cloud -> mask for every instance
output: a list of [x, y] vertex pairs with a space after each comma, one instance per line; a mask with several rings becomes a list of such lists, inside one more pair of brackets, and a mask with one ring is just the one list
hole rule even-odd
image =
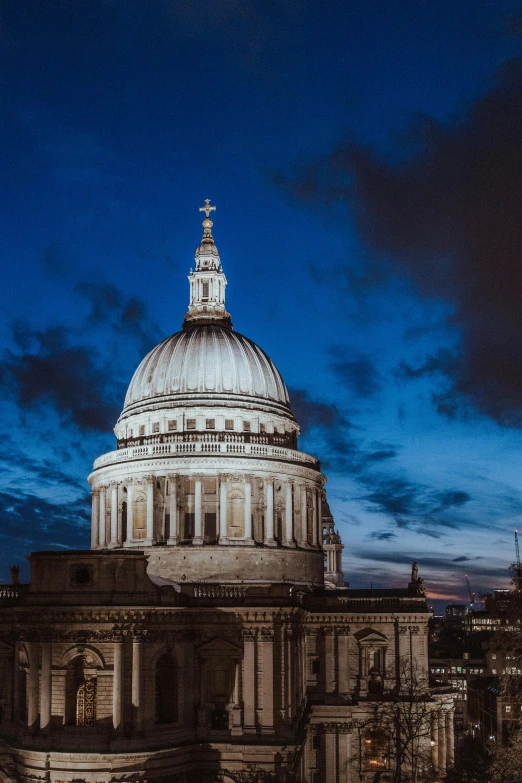
[[126, 336], [137, 343], [141, 355], [148, 353], [160, 339], [159, 328], [149, 315], [145, 303], [135, 297], [125, 300], [122, 292], [114, 285], [110, 283], [100, 283], [82, 282], [75, 287], [75, 291], [89, 303], [91, 309], [88, 318], [89, 323], [96, 325], [107, 324], [111, 326], [116, 333]]
[[312, 427], [322, 427], [330, 430], [342, 426], [350, 427], [344, 416], [335, 404], [314, 400], [306, 390], [298, 389], [288, 389], [290, 397], [292, 410], [296, 418], [299, 423], [303, 434], [307, 433]]
[[63, 326], [50, 327], [44, 330], [34, 330], [18, 324], [14, 330], [14, 338], [23, 352], [8, 351], [0, 365], [0, 383], [6, 391], [12, 394], [22, 409], [31, 409], [43, 405], [52, 405], [60, 415], [76, 424], [80, 429], [105, 432], [111, 429], [119, 413], [119, 405], [115, 403], [109, 365], [103, 363], [95, 350], [89, 347], [72, 344], [67, 329]]
[[395, 539], [398, 535], [392, 531], [374, 531], [370, 534], [369, 538], [373, 540], [385, 541], [389, 541]]
[[418, 117], [388, 157], [347, 137], [332, 150], [291, 178], [276, 178], [296, 197], [314, 206], [341, 202], [349, 205], [358, 235], [372, 254], [375, 265], [391, 264], [391, 272], [410, 279], [421, 296], [448, 303], [451, 307], [450, 323], [458, 328], [461, 342], [453, 356], [429, 358], [415, 371], [403, 366], [403, 372], [413, 377], [440, 370], [448, 379], [448, 389], [433, 399], [439, 413], [449, 416], [461, 416], [469, 407], [505, 426], [522, 427], [522, 310], [520, 303], [522, 284], [520, 204], [522, 200], [522, 57], [518, 57], [500, 66], [488, 91], [468, 107], [466, 111], [442, 123], [428, 117]]
[[66, 503], [55, 504], [31, 493], [5, 490], [0, 492], [0, 515], [2, 519], [2, 528], [0, 532], [0, 581], [4, 573], [7, 581], [7, 567], [12, 564], [20, 564], [26, 572], [25, 561], [28, 551], [37, 551], [42, 549], [65, 548], [80, 549], [88, 547], [90, 519], [88, 498]]
[[403, 478], [371, 473], [366, 473], [359, 478], [360, 483], [368, 489], [364, 497], [371, 511], [381, 513], [392, 518], [398, 528], [406, 528], [436, 538], [442, 535], [440, 528], [457, 528], [459, 525], [452, 513], [449, 517], [448, 512], [461, 507], [471, 500], [470, 494], [461, 490], [438, 490]]
[[372, 397], [380, 390], [381, 384], [381, 380], [380, 375], [375, 366], [367, 356], [360, 356], [355, 359], [350, 361], [339, 359], [332, 363], [332, 369], [337, 377], [350, 392], [354, 396], [360, 398], [368, 398]]
[[478, 556], [476, 557], [460, 556], [452, 559], [452, 562], [458, 563], [463, 562], [468, 562], [470, 561], [482, 559], [482, 558]]
[[159, 340], [159, 329], [150, 317], [144, 303], [135, 298], [126, 299], [117, 287], [109, 283], [79, 283], [74, 290], [91, 305], [86, 321], [80, 328], [67, 327], [61, 324], [38, 330], [21, 321], [15, 321], [11, 327], [16, 350], [8, 350], [0, 362], [0, 387], [18, 403], [22, 410], [30, 410], [48, 405], [55, 409], [65, 421], [71, 422], [84, 431], [107, 433], [111, 431], [120, 411], [125, 389], [119, 378], [113, 357], [109, 360], [91, 345], [85, 343], [85, 334], [92, 334], [94, 343], [94, 328], [101, 328], [127, 338], [134, 344], [140, 357], [147, 353]]

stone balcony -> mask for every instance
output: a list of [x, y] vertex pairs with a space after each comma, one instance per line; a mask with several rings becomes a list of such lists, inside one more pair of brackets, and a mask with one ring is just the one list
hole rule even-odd
[[278, 446], [241, 442], [182, 441], [129, 447], [111, 451], [101, 456], [94, 461], [94, 470], [111, 465], [132, 461], [157, 457], [191, 455], [225, 455], [229, 456], [242, 455], [257, 458], [263, 458], [289, 462], [305, 466], [315, 470], [320, 470], [320, 462], [309, 454], [292, 449]]

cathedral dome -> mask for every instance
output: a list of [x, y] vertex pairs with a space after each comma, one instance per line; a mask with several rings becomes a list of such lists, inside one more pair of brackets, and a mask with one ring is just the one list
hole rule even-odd
[[289, 408], [288, 392], [280, 373], [265, 352], [251, 340], [225, 326], [211, 323], [192, 327], [174, 334], [155, 347], [142, 361], [133, 376], [125, 398], [124, 411], [132, 406], [146, 402], [158, 403], [160, 398], [190, 397], [193, 402], [198, 396], [233, 395], [270, 400]]

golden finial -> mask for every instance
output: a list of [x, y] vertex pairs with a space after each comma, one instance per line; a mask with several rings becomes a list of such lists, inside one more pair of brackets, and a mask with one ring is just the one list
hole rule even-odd
[[206, 217], [208, 220], [211, 211], [216, 211], [216, 206], [211, 206], [210, 203], [210, 199], [205, 199], [205, 206], [199, 208], [200, 213], [201, 212], [205, 212]]

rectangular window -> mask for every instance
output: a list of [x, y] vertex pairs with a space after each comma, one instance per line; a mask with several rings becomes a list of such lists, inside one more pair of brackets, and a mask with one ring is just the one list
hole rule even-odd
[[243, 430], [246, 432], [250, 432], [250, 422], [248, 421], [243, 421]]
[[320, 659], [316, 658], [311, 660], [311, 673], [315, 675], [319, 675], [320, 673]]
[[206, 419], [206, 429], [215, 429], [215, 419]]
[[312, 745], [314, 750], [319, 750], [321, 747], [321, 735], [319, 734], [313, 734], [312, 737]]
[[505, 711], [506, 713], [510, 713], [511, 711], [511, 706], [509, 705], [505, 705]]
[[169, 420], [168, 423], [168, 429], [169, 431], [173, 431], [177, 430], [177, 421], [175, 420]]
[[159, 433], [160, 429], [160, 425], [159, 422], [154, 422], [153, 425], [153, 433]]
[[262, 423], [260, 425], [260, 433], [265, 433], [266, 431], [266, 425]]
[[203, 293], [202, 295], [204, 299], [208, 299], [209, 295], [209, 283], [204, 281], [202, 285]]
[[196, 419], [192, 418], [193, 419], [187, 419], [187, 429], [190, 430], [195, 430], [196, 428]]
[[233, 430], [234, 428], [234, 421], [230, 419], [226, 419], [225, 422], [225, 430]]
[[140, 437], [141, 436], [145, 435], [145, 425], [140, 425], [139, 430]]

